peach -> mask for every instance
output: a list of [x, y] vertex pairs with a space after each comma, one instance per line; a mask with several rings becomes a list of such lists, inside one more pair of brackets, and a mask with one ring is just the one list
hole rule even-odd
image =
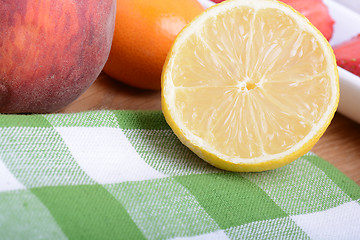
[[64, 107], [73, 101], [79, 96], [94, 82], [104, 66], [110, 51], [114, 30], [116, 6], [116, 0], [18, 0], [14, 1], [0, 0], [0, 113], [37, 113], [54, 112]]

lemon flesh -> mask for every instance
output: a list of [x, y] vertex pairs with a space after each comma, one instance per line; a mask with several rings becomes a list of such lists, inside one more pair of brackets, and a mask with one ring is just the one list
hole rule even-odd
[[180, 140], [203, 159], [220, 168], [232, 171], [261, 171], [275, 168], [285, 165], [310, 150], [327, 128], [336, 110], [339, 96], [338, 75], [334, 56], [328, 41], [304, 17], [288, 6], [271, 0], [233, 0], [215, 6], [207, 10], [186, 27], [176, 39], [163, 70], [162, 83], [162, 105], [165, 118]]

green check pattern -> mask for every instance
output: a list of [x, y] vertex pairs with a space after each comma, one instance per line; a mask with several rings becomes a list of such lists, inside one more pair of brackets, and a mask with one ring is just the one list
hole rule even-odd
[[360, 239], [360, 187], [327, 162], [312, 153], [307, 154], [288, 165], [276, 170], [258, 173], [235, 173], [223, 171], [210, 166], [182, 145], [166, 123], [161, 111], [118, 111], [104, 110], [71, 114], [18, 115], [0, 115], [0, 239]]

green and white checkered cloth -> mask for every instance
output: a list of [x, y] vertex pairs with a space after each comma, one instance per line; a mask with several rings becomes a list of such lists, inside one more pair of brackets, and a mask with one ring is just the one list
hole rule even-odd
[[360, 187], [327, 162], [311, 153], [280, 169], [259, 173], [231, 173], [214, 168], [200, 159], [180, 143], [166, 123], [160, 111], [115, 111], [106, 110], [69, 114], [21, 115], [0, 115], [0, 239], [231, 239], [360, 239]]

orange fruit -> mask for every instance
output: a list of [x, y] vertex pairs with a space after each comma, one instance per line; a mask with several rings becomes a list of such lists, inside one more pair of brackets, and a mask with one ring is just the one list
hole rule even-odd
[[197, 0], [117, 0], [116, 23], [111, 51], [107, 62], [104, 68], [104, 72], [111, 77], [117, 80], [132, 86], [147, 89], [152, 89], [159, 90], [161, 87], [161, 76], [162, 68], [169, 50], [175, 38], [182, 28], [196, 16], [203, 12], [204, 9]]

